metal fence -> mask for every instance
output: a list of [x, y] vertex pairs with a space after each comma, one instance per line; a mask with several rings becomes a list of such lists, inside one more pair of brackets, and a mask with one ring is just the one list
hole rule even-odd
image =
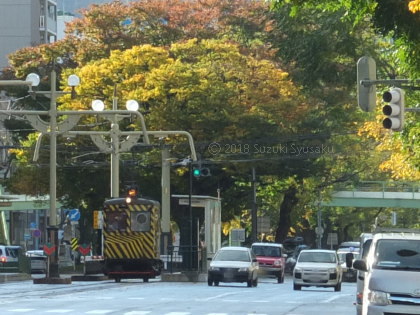
[[167, 255], [161, 255], [161, 259], [163, 260], [164, 264], [164, 269], [171, 273], [185, 271], [204, 271], [206, 268], [206, 260], [205, 250], [197, 246], [183, 245], [181, 246], [168, 246]]

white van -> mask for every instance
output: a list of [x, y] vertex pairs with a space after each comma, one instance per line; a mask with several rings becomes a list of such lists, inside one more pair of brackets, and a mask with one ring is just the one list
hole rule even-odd
[[30, 250], [26, 252], [26, 256], [27, 256], [30, 262], [30, 273], [46, 273], [47, 271], [47, 266], [48, 258], [43, 251], [44, 250]]
[[420, 314], [420, 230], [416, 230], [412, 232], [387, 232], [374, 234], [366, 259], [360, 259], [355, 261], [353, 265], [355, 269], [365, 272], [363, 295], [362, 314], [367, 315], [400, 314]]

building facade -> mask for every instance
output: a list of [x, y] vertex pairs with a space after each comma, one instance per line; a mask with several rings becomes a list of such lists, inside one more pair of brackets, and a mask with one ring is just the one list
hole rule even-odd
[[25, 47], [35, 46], [41, 44], [55, 42], [57, 38], [57, 2], [52, 0], [0, 0], [0, 70], [9, 65], [8, 62], [8, 54]]

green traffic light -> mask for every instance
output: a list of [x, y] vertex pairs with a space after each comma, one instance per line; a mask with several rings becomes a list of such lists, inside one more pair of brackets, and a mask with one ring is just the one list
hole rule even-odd
[[194, 169], [193, 171], [193, 175], [197, 177], [199, 177], [201, 174], [201, 170], [199, 169]]

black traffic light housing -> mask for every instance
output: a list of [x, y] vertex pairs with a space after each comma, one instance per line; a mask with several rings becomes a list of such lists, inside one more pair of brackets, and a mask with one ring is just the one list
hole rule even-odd
[[211, 176], [211, 173], [209, 168], [203, 167], [194, 167], [193, 170], [193, 175], [196, 177], [202, 177]]
[[384, 105], [382, 109], [383, 114], [387, 116], [383, 121], [383, 128], [390, 129], [394, 131], [401, 131], [404, 126], [405, 97], [403, 89], [397, 88], [391, 88], [390, 90], [383, 93], [383, 101], [389, 104]]

